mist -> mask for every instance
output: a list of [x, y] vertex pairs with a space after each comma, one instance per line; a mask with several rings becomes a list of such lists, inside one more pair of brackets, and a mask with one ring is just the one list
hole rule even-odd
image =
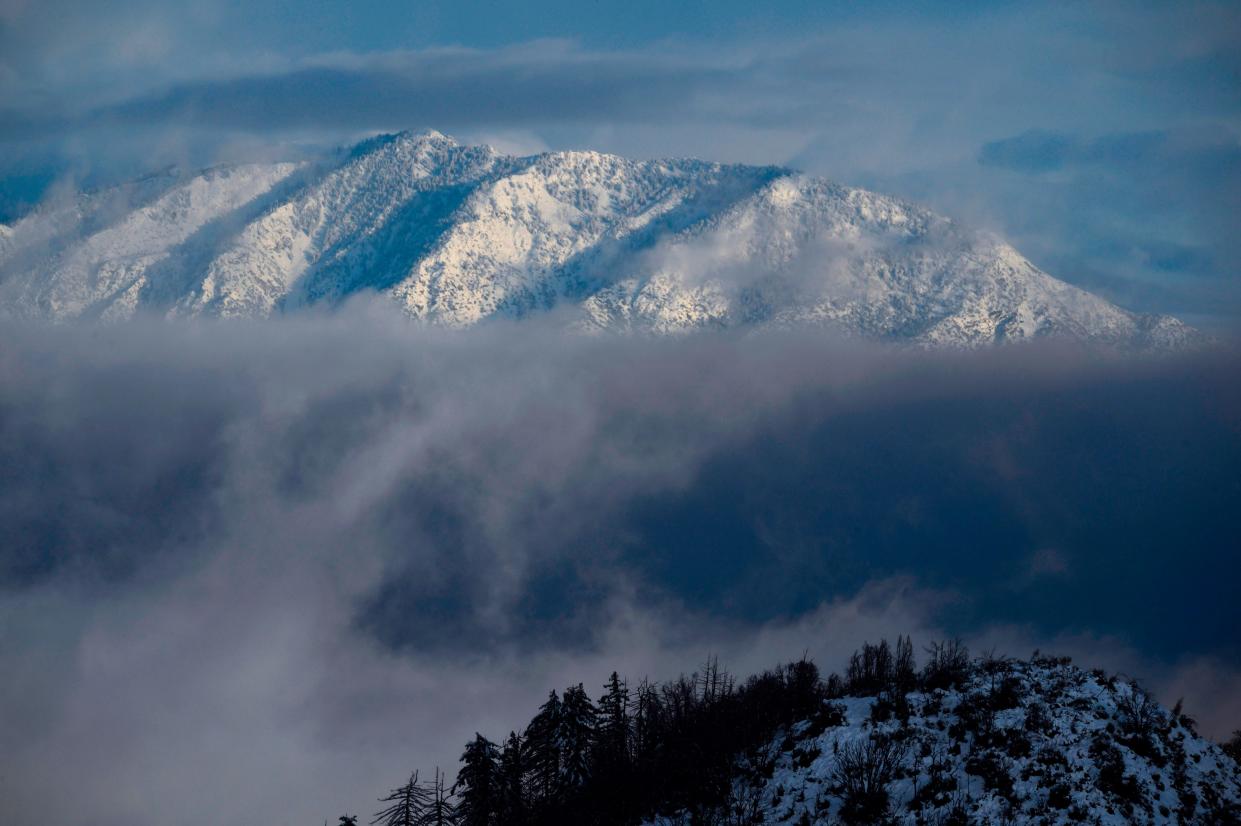
[[255, 322], [0, 327], [0, 729], [0, 793], [10, 814], [60, 823], [305, 823], [361, 810], [414, 768], [454, 770], [463, 743], [478, 730], [496, 739], [522, 724], [549, 689], [583, 681], [592, 695], [613, 668], [634, 679], [675, 677], [713, 655], [741, 675], [806, 653], [833, 670], [864, 640], [910, 632], [918, 643], [958, 634], [977, 649], [1025, 655], [1036, 646], [1141, 678], [1167, 703], [1181, 698], [1207, 734], [1220, 738], [1241, 724], [1240, 615], [1229, 580], [1241, 516], [1241, 395], [1236, 354], [1224, 348], [1144, 359], [1050, 344], [973, 352], [933, 352], [861, 344], [814, 333], [706, 334], [666, 338], [573, 335], [554, 323], [492, 324], [463, 333], [422, 328], [381, 307], [357, 302], [338, 313]]

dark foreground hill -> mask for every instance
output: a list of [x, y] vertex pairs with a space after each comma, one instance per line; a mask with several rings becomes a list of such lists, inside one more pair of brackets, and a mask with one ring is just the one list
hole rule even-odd
[[738, 682], [711, 661], [699, 672], [659, 686], [646, 681], [631, 687], [614, 674], [595, 703], [580, 684], [551, 695], [525, 729], [495, 743], [480, 735], [466, 747], [455, 787], [412, 779], [389, 797], [378, 821], [387, 824], [744, 824], [1157, 824], [1241, 824], [1241, 733], [1224, 747], [1198, 736], [1192, 719], [1179, 708], [1165, 709], [1130, 679], [1075, 667], [1067, 658], [972, 658], [955, 642], [931, 646], [920, 669], [907, 638], [866, 646], [855, 654], [845, 676], [822, 677], [814, 664], [803, 660]]

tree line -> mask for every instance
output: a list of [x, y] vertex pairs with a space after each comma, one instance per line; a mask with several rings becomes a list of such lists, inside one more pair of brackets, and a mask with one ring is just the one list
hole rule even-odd
[[[760, 799], [745, 794], [760, 779], [773, 776], [773, 742], [783, 734], [782, 752], [791, 750], [793, 725], [803, 739], [844, 723], [843, 706], [831, 701], [848, 696], [877, 698], [870, 708], [871, 720], [910, 719], [910, 693], [958, 688], [974, 677], [984, 680], [977, 699], [961, 707], [949, 735], [972, 742], [966, 771], [1006, 794], [1012, 792], [1009, 775], [986, 763], [992, 750], [1014, 747], [993, 724], [995, 712], [1019, 705], [1019, 683], [1004, 666], [1009, 660], [988, 653], [975, 662], [960, 640], [931, 643], [919, 668], [911, 639], [898, 636], [896, 643], [865, 644], [850, 657], [844, 675], [823, 675], [806, 657], [739, 681], [710, 657], [695, 673], [660, 684], [645, 679], [633, 686], [613, 671], [593, 701], [582, 683], [550, 693], [526, 726], [497, 742], [477, 733], [464, 747], [456, 780], [450, 787], [439, 770], [425, 780], [416, 772], [384, 798], [371, 826], [556, 826], [563, 823], [620, 826], [663, 815], [696, 825], [758, 823]], [[878, 823], [889, 810], [888, 788], [906, 755], [902, 738], [883, 736], [841, 746], [830, 779], [843, 823]], [[1152, 698], [1136, 684], [1116, 695], [1117, 741], [1152, 760], [1161, 716]], [[1098, 786], [1123, 801], [1129, 791], [1119, 753], [1100, 743]], [[924, 782], [914, 787], [915, 800], [956, 801], [946, 765], [934, 759]], [[1044, 705], [1032, 704], [1025, 725], [1037, 729], [1046, 724]], [[1240, 731], [1222, 748], [1235, 759], [1241, 756]], [[1181, 713], [1179, 702], [1170, 716], [1192, 729], [1193, 721]], [[1040, 658], [1036, 651], [1034, 663], [1067, 663], [1067, 658]], [[341, 816], [339, 826], [357, 826], [357, 817]]]
[[[844, 696], [879, 696], [897, 705], [908, 691], [946, 687], [965, 681], [970, 669], [969, 651], [958, 641], [936, 643], [927, 648], [927, 662], [918, 669], [910, 639], [899, 636], [896, 643], [866, 644], [851, 656], [845, 675], [822, 676], [817, 666], [806, 657], [739, 681], [710, 657], [698, 671], [658, 685], [645, 678], [634, 686], [613, 671], [593, 701], [582, 683], [550, 693], [526, 727], [496, 742], [478, 733], [464, 748], [455, 784], [446, 788], [442, 772], [423, 780], [417, 772], [385, 798], [371, 823], [380, 826], [520, 826], [531, 824], [628, 824], [659, 814], [688, 813], [693, 822], [712, 822], [711, 814], [729, 805], [739, 764], [763, 773], [765, 750], [777, 733], [802, 720], [820, 728], [835, 724], [839, 709], [827, 701]], [[857, 795], [872, 794], [874, 783], [861, 782]], [[342, 816], [341, 826], [357, 822]], [[871, 756], [855, 755], [863, 765]]]

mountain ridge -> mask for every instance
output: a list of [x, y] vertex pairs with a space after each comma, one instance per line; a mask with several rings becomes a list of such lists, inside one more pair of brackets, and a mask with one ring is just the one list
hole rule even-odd
[[524, 318], [557, 308], [577, 329], [679, 333], [697, 329], [815, 326], [869, 338], [964, 346], [1051, 336], [1142, 348], [1179, 347], [1197, 333], [1172, 317], [1133, 314], [1038, 270], [1009, 245], [910, 203], [780, 168], [722, 164], [692, 159], [636, 160], [586, 150], [511, 156], [429, 131], [374, 137], [331, 160], [228, 166], [133, 186], [134, 197], [114, 191], [29, 215], [0, 234], [0, 314], [21, 318], [122, 320], [141, 313], [183, 317], [264, 317], [343, 302], [360, 293], [382, 294], [415, 320], [461, 328], [496, 318]]

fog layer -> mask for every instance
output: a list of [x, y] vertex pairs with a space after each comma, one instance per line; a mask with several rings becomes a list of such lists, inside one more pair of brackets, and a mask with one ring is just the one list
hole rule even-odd
[[0, 795], [12, 813], [59, 823], [303, 823], [368, 809], [372, 799], [416, 767], [454, 766], [463, 742], [477, 730], [496, 738], [524, 722], [548, 688], [601, 683], [609, 671], [660, 678], [693, 668], [710, 652], [740, 673], [809, 651], [830, 669], [867, 637], [952, 634], [1020, 656], [1037, 646], [1142, 677], [1169, 703], [1178, 699], [1217, 737], [1241, 724], [1234, 544], [1241, 521], [1241, 392], [1235, 355], [1216, 351], [1140, 361], [1052, 346], [951, 354], [878, 349], [812, 335], [699, 336], [661, 340], [567, 335], [533, 323], [452, 334], [418, 329], [375, 308], [353, 307], [337, 315], [256, 323], [0, 328], [0, 668]]

